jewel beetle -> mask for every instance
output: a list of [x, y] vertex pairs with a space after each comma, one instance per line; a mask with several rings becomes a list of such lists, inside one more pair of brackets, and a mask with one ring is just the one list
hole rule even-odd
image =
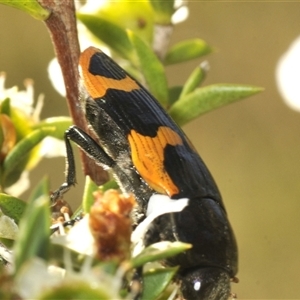
[[238, 257], [236, 241], [219, 191], [209, 171], [189, 140], [152, 95], [109, 57], [95, 47], [89, 47], [80, 55], [79, 68], [82, 85], [82, 95], [81, 100], [87, 121], [97, 137], [97, 141], [75, 125], [66, 130], [65, 138], [68, 165], [65, 183], [52, 195], [52, 199], [56, 199], [68, 190], [75, 182], [75, 169], [70, 141], [74, 142], [98, 164], [112, 171], [116, 180], [123, 191], [134, 195], [138, 203], [138, 213], [145, 218], [149, 209], [150, 201], [155, 195], [162, 195], [156, 203], [154, 209], [159, 209], [162, 204], [161, 199], [168, 198], [173, 207], [185, 198], [185, 205], [179, 210], [159, 213], [152, 221], [143, 236], [143, 242], [145, 246], [161, 241], [180, 241], [192, 244], [192, 249], [167, 260], [165, 264], [169, 266], [179, 266], [178, 279], [181, 283], [181, 292], [184, 299], [228, 299], [230, 292], [230, 282], [236, 274]]

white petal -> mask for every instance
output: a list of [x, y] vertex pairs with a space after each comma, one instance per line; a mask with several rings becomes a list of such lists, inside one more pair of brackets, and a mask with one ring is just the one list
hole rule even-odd
[[12, 239], [12, 240], [16, 239], [17, 235], [19, 231], [18, 227], [14, 220], [5, 215], [2, 215], [0, 218], [0, 236], [1, 238]]
[[27, 171], [23, 171], [18, 181], [9, 187], [7, 188], [5, 188], [6, 193], [15, 197], [17, 197], [19, 196], [29, 188], [30, 184], [29, 176], [29, 172]]
[[148, 203], [147, 212], [147, 216], [144, 221], [139, 224], [134, 231], [131, 236], [131, 240], [134, 245], [133, 256], [137, 255], [142, 251], [144, 247], [143, 240], [145, 234], [153, 220], [157, 217], [165, 213], [178, 212], [182, 211], [188, 204], [189, 200], [188, 198], [176, 199], [172, 199], [166, 195], [156, 194], [151, 196]]
[[66, 147], [64, 141], [60, 140], [56, 138], [52, 137], [48, 136], [50, 137], [46, 137], [41, 143], [40, 154], [40, 156], [49, 158], [62, 156], [66, 156]]
[[276, 75], [277, 85], [280, 93], [287, 105], [291, 108], [295, 110], [300, 111], [300, 86], [299, 82], [300, 74], [300, 37], [298, 37], [290, 46], [286, 53], [284, 53], [278, 62], [276, 71]]
[[56, 91], [64, 97], [65, 97], [66, 93], [64, 82], [61, 69], [59, 64], [56, 58], [55, 58], [51, 60], [48, 66], [48, 75]]
[[38, 258], [34, 258], [25, 263], [18, 275], [15, 281], [17, 290], [19, 295], [24, 299], [37, 299], [39, 294], [48, 288], [49, 290], [53, 286], [61, 282], [62, 278], [61, 273], [52, 273], [54, 272], [49, 273], [48, 268], [46, 262]]
[[87, 0], [85, 4], [86, 5], [81, 6], [79, 10], [80, 10], [80, 13], [93, 14], [97, 11], [103, 6], [107, 5], [107, 2], [110, 0], [103, 0], [99, 1], [91, 0]]
[[189, 14], [189, 10], [187, 6], [183, 6], [176, 10], [176, 11], [172, 16], [172, 24], [176, 24], [180, 23], [184, 21], [188, 18]]
[[80, 253], [88, 255], [93, 255], [94, 251], [94, 239], [90, 231], [89, 224], [89, 216], [88, 214], [84, 216], [84, 217], [80, 222], [70, 229], [70, 230], [67, 235], [61, 236], [53, 236], [52, 240], [54, 244], [59, 244], [63, 245]]

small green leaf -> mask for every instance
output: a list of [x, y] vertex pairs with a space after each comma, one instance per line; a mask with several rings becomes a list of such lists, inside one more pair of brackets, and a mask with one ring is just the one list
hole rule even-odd
[[178, 267], [174, 267], [172, 268], [168, 268], [151, 270], [143, 274], [143, 283], [144, 281], [143, 287], [142, 300], [152, 300], [157, 299], [160, 294], [165, 290], [170, 283], [172, 279], [176, 273], [178, 269]]
[[[134, 4], [132, 1], [117, 0], [113, 1], [104, 1], [99, 5], [94, 5], [94, 9], [89, 10], [92, 15], [100, 17], [119, 26], [124, 29], [129, 29], [135, 32], [137, 35], [150, 44], [152, 41], [153, 35], [154, 17], [154, 13], [153, 9], [151, 5], [148, 1], [134, 1]], [[98, 3], [95, 0], [94, 3]], [[85, 13], [87, 13], [85, 9]]]
[[99, 187], [99, 189], [103, 192], [104, 192], [110, 189], [119, 189], [119, 187], [115, 180], [113, 179], [111, 180], [110, 180], [104, 184]]
[[99, 287], [92, 283], [89, 284], [88, 281], [81, 280], [77, 280], [73, 279], [65, 282], [61, 285], [57, 285], [46, 291], [46, 292], [39, 296], [39, 300], [67, 299], [85, 300], [89, 299], [93, 299], [110, 300], [116, 298], [116, 293], [107, 286], [103, 285]]
[[26, 155], [40, 142], [47, 136], [51, 134], [56, 129], [51, 127], [52, 128], [45, 128], [37, 129], [33, 131], [24, 138], [18, 143], [17, 143], [13, 149], [6, 157], [3, 163], [3, 169], [4, 177], [15, 170]]
[[[2, 126], [1, 118], [1, 114], [0, 117], [0, 149], [1, 151], [4, 141], [4, 134], [1, 124]], [[2, 160], [2, 157], [1, 158]]]
[[65, 131], [72, 125], [72, 119], [69, 117], [60, 116], [62, 117], [51, 117], [43, 120], [33, 127], [33, 129], [37, 129], [46, 128], [44, 127], [52, 128], [53, 131], [49, 133], [49, 137], [50, 136], [63, 140], [64, 138]]
[[128, 31], [128, 35], [137, 54], [139, 66], [145, 78], [150, 91], [160, 102], [164, 106], [166, 107], [168, 102], [168, 88], [167, 81], [164, 68], [162, 64], [149, 46], [135, 34], [131, 31]]
[[75, 219], [74, 218], [82, 216], [83, 212], [82, 205], [81, 203], [76, 209], [71, 217], [71, 219]]
[[7, 98], [2, 101], [1, 102], [0, 109], [0, 113], [5, 114], [9, 116], [10, 116], [10, 112], [11, 108], [10, 103], [10, 98]]
[[0, 4], [2, 4], [10, 6], [21, 10], [29, 14], [33, 17], [39, 20], [45, 20], [50, 16], [50, 12], [44, 9], [38, 2], [38, 1], [33, 0], [27, 1], [29, 0], [0, 0]]
[[[14, 240], [10, 239], [2, 238], [0, 238], [1, 243], [7, 248], [10, 249], [12, 248], [14, 244]], [[0, 266], [2, 262], [2, 257], [0, 254]], [[0, 293], [0, 299], [2, 299], [1, 296], [1, 290]]]
[[115, 51], [121, 56], [130, 60], [133, 55], [133, 49], [131, 43], [125, 30], [113, 23], [102, 18], [87, 14], [82, 14], [78, 13], [77, 16], [80, 21], [101, 41], [105, 43]]
[[32, 197], [24, 213], [20, 222], [20, 229], [19, 236], [14, 245], [15, 265], [16, 274], [22, 265], [31, 258], [37, 256], [46, 260], [48, 257], [50, 229], [50, 210], [48, 189], [48, 183], [45, 178], [36, 188], [32, 195]]
[[139, 267], [145, 264], [145, 263], [162, 260], [176, 255], [191, 248], [193, 246], [190, 244], [179, 242], [171, 242], [165, 241], [163, 242], [155, 243], [148, 247], [143, 250], [140, 254], [135, 257], [130, 261], [133, 267]]
[[11, 107], [9, 115], [15, 128], [17, 135], [17, 141], [19, 141], [22, 139], [32, 131], [32, 127], [31, 129], [32, 124], [32, 120], [27, 116], [19, 109], [12, 107]]
[[51, 238], [51, 242], [49, 246], [49, 258], [50, 262], [51, 260], [55, 261], [56, 264], [59, 265], [63, 266], [66, 262], [66, 253], [68, 253], [69, 259], [74, 270], [75, 269], [80, 269], [84, 263], [88, 256], [84, 255], [81, 253], [76, 252], [76, 251], [66, 247], [63, 243], [56, 243], [58, 242], [54, 240], [57, 238], [61, 238], [61, 236], [58, 236]]
[[196, 67], [187, 80], [184, 85], [180, 95], [179, 98], [179, 99], [192, 92], [202, 83], [206, 76], [208, 69], [208, 67], [207, 62], [205, 62]]
[[171, 105], [175, 103], [179, 98], [179, 97], [182, 92], [183, 87], [181, 86], [174, 86], [170, 88], [169, 89], [169, 104]]
[[164, 63], [167, 65], [183, 62], [209, 54], [212, 50], [210, 46], [204, 41], [201, 39], [196, 38], [198, 39], [192, 39], [183, 41], [176, 44], [172, 47], [171, 48], [166, 55]]
[[155, 17], [155, 22], [156, 24], [167, 25], [171, 24], [171, 18], [175, 11], [174, 6], [174, 0], [150, 0], [150, 2], [155, 12], [154, 19]]
[[23, 201], [19, 199], [9, 195], [2, 193], [0, 193], [0, 208], [3, 214], [13, 219], [18, 224], [24, 211], [26, 207], [26, 203]]
[[93, 182], [89, 176], [86, 176], [86, 180], [84, 190], [83, 200], [82, 203], [83, 212], [85, 213], [89, 213], [90, 211], [91, 206], [94, 204], [95, 200], [93, 196], [93, 192], [98, 190], [99, 189], [97, 185]]
[[226, 84], [215, 84], [205, 87], [196, 89], [194, 92], [190, 93], [178, 101], [170, 108], [169, 113], [174, 120], [181, 126], [187, 123], [200, 115], [233, 102], [237, 101], [255, 94], [261, 92], [263, 88], [248, 85]]

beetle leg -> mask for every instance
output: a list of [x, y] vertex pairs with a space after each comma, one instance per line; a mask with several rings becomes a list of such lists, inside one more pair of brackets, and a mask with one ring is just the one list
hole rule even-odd
[[57, 190], [52, 193], [51, 198], [51, 202], [55, 203], [57, 199], [61, 198], [70, 188], [71, 186], [75, 185], [76, 181], [76, 175], [74, 155], [70, 141], [72, 141], [76, 144], [89, 156], [97, 163], [102, 166], [106, 168], [111, 168], [115, 163], [113, 159], [109, 156], [106, 153], [97, 142], [93, 139], [85, 132], [76, 126], [72, 126], [65, 132], [66, 156], [66, 174], [65, 181]]

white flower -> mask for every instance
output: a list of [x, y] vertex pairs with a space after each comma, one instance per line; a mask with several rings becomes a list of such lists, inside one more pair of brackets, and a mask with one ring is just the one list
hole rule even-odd
[[7, 188], [6, 187], [5, 192], [12, 196], [17, 197], [24, 193], [30, 186], [29, 172], [25, 170], [25, 171], [22, 172], [21, 176], [18, 181], [13, 184]]
[[44, 291], [45, 289], [49, 289], [54, 286], [59, 284], [63, 280], [64, 274], [60, 272], [53, 272], [53, 268], [49, 270], [46, 262], [39, 258], [33, 258], [25, 263], [21, 270], [16, 278], [15, 282], [16, 286], [15, 287], [19, 295], [24, 299], [37, 299], [40, 293]]
[[65, 235], [53, 236], [51, 241], [55, 244], [59, 244], [64, 246], [77, 252], [87, 255], [94, 255], [94, 239], [91, 233], [89, 226], [89, 214], [86, 214], [82, 220], [77, 224], [69, 230], [69, 232]]
[[10, 100], [10, 105], [18, 109], [28, 116], [33, 117], [34, 121], [39, 121], [39, 117], [43, 104], [44, 96], [41, 94], [38, 98], [37, 103], [35, 108], [34, 105], [34, 95], [33, 80], [27, 79], [23, 82], [26, 89], [19, 91], [17, 86], [12, 87], [7, 89], [5, 87], [5, 83], [6, 75], [4, 72], [0, 72], [0, 103], [7, 98], [11, 99]]
[[131, 240], [134, 245], [133, 253], [133, 257], [137, 256], [144, 248], [143, 240], [145, 234], [153, 220], [159, 216], [166, 213], [176, 212], [180, 212], [187, 206], [189, 202], [188, 198], [175, 199], [171, 199], [169, 196], [160, 194], [155, 194], [150, 197], [148, 204], [146, 216], [147, 216], [135, 229], [131, 236]]
[[175, 4], [174, 5], [176, 10], [172, 17], [172, 24], [175, 24], [173, 25], [180, 23], [184, 21], [188, 18], [189, 14], [189, 10], [187, 6], [186, 5], [187, 1], [181, 0], [175, 0]]
[[[31, 126], [37, 125], [40, 120], [40, 115], [43, 105], [44, 99], [44, 95], [40, 94], [35, 105], [34, 95], [33, 80], [27, 78], [24, 82], [25, 90], [19, 90], [17, 86], [6, 88], [5, 85], [6, 74], [4, 72], [0, 72], [0, 105], [5, 99], [10, 98], [10, 106], [17, 114], [19, 119], [23, 121], [28, 126], [27, 130], [30, 130]], [[65, 156], [65, 147], [62, 141], [53, 138], [47, 137], [40, 143], [36, 153], [30, 159], [30, 161], [21, 175], [18, 181], [5, 189], [7, 193], [17, 197], [27, 190], [30, 184], [28, 170], [32, 169], [42, 157]], [[15, 147], [20, 140], [17, 140], [12, 147]], [[50, 142], [52, 146], [48, 146]], [[17, 123], [15, 126], [20, 126]], [[20, 139], [24, 138], [23, 135]]]
[[296, 111], [300, 111], [300, 86], [299, 82], [300, 74], [300, 37], [298, 37], [290, 46], [288, 50], [281, 57], [278, 62], [276, 72], [276, 79], [278, 88], [281, 95], [288, 106]]
[[19, 230], [17, 225], [13, 219], [3, 214], [1, 210], [0, 211], [0, 237], [2, 238], [14, 240], [17, 237]]
[[53, 58], [50, 62], [48, 66], [48, 75], [51, 82], [54, 88], [61, 96], [65, 97], [66, 95], [66, 91], [63, 77], [61, 69], [59, 64], [57, 60], [57, 58]]

